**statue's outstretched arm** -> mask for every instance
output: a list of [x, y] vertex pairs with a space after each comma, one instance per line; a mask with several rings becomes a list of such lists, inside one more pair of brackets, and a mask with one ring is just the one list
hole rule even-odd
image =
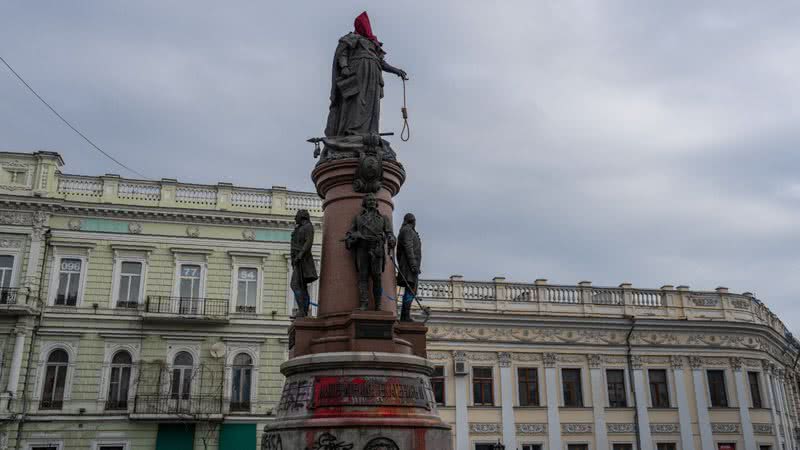
[[381, 62], [381, 66], [382, 70], [387, 72], [392, 73], [400, 77], [405, 80], [409, 80], [408, 79], [407, 73], [403, 70], [395, 67], [391, 65], [382, 59]]

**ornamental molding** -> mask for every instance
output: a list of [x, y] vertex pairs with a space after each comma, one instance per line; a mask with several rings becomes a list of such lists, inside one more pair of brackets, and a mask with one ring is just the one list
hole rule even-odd
[[595, 354], [591, 354], [587, 356], [588, 362], [590, 368], [601, 368], [603, 364], [603, 359], [602, 355]]
[[500, 367], [510, 367], [511, 365], [511, 353], [507, 352], [499, 352], [497, 355]]
[[80, 231], [82, 227], [82, 220], [77, 218], [73, 218], [68, 221], [67, 225], [70, 230], [75, 231]]
[[578, 363], [582, 364], [586, 362], [586, 356], [580, 355], [560, 354], [558, 360], [562, 363]]
[[557, 354], [553, 353], [545, 353], [543, 354], [542, 355], [542, 360], [545, 367], [555, 367], [557, 363], [559, 358]]
[[589, 434], [593, 432], [593, 424], [589, 423], [561, 423], [561, 429], [563, 434]]
[[641, 369], [643, 365], [643, 357], [638, 355], [632, 355], [630, 358], [630, 363], [632, 368], [635, 369]]
[[12, 211], [0, 211], [0, 225], [32, 225], [33, 218], [31, 214], [22, 212]]
[[427, 352], [427, 359], [434, 360], [449, 360], [451, 356], [452, 355], [448, 352], [431, 351]]
[[246, 229], [242, 231], [242, 238], [248, 241], [254, 241], [256, 237], [256, 235], [255, 230], [251, 229]]
[[188, 237], [190, 237], [194, 238], [199, 237], [200, 231], [198, 226], [194, 225], [190, 225], [189, 227], [188, 225], [185, 232]]
[[607, 366], [610, 365], [622, 365], [627, 364], [627, 358], [623, 356], [605, 356], [604, 358], [604, 362]]
[[142, 228], [143, 228], [141, 224], [136, 222], [132, 222], [128, 224], [128, 229], [130, 233], [135, 234], [139, 234], [142, 232]]
[[457, 362], [466, 362], [467, 358], [466, 352], [464, 351], [453, 351], [453, 359]]
[[511, 353], [512, 360], [522, 362], [540, 362], [542, 359], [542, 355], [533, 353]]
[[737, 309], [748, 310], [750, 309], [751, 302], [750, 300], [740, 299], [732, 299], [731, 301], [731, 305], [735, 308]]
[[719, 305], [720, 297], [716, 294], [697, 294], [688, 296], [695, 306], [702, 307], [714, 307]]
[[698, 369], [703, 367], [704, 366], [704, 362], [703, 358], [693, 356], [689, 356], [689, 364], [692, 369]]
[[467, 352], [467, 360], [475, 362], [490, 362], [497, 361], [497, 354], [492, 352]]
[[502, 426], [500, 423], [480, 423], [470, 422], [470, 432], [478, 434], [497, 434], [501, 432]]
[[676, 356], [670, 356], [670, 366], [674, 369], [682, 369], [684, 366], [684, 358], [681, 356], [674, 355]]
[[730, 358], [730, 365], [734, 370], [738, 371], [742, 370], [743, 362], [742, 358], [738, 357], [734, 357]]
[[[451, 341], [535, 344], [556, 344], [605, 346], [610, 345], [625, 345], [625, 334], [613, 331], [579, 330], [575, 331], [528, 328], [494, 328], [490, 327], [480, 328], [442, 325], [429, 328], [428, 338], [432, 341]], [[631, 337], [631, 344], [635, 346], [671, 346], [725, 348], [760, 351], [775, 355], [781, 355], [783, 351], [766, 336], [758, 336], [724, 333], [680, 332], [658, 333], [646, 332], [638, 333], [634, 332]]]
[[547, 434], [548, 429], [547, 424], [543, 423], [516, 423], [516, 429], [518, 434]]
[[712, 433], [729, 434], [738, 434], [740, 429], [739, 424], [735, 423], [712, 423], [711, 425]]
[[755, 434], [766, 434], [770, 435], [774, 434], [774, 428], [772, 424], [768, 423], [753, 423], [752, 425]]
[[23, 243], [22, 239], [2, 238], [0, 238], [0, 248], [13, 248], [17, 249], [22, 247]]
[[680, 428], [679, 424], [673, 423], [654, 423], [650, 424], [651, 434], [667, 434], [678, 433], [680, 432]]
[[648, 356], [650, 357], [645, 357], [644, 360], [647, 364], [656, 365], [666, 365], [670, 363], [670, 357], [666, 356]]
[[636, 429], [636, 424], [632, 423], [607, 423], [607, 432], [610, 434], [630, 434], [635, 433]]
[[49, 221], [50, 214], [42, 211], [35, 211], [32, 215], [32, 226], [36, 229], [42, 229], [46, 227]]

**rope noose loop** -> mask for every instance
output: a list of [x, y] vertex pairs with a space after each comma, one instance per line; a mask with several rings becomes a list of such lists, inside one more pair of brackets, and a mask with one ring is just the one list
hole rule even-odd
[[410, 131], [410, 127], [408, 121], [408, 114], [406, 96], [406, 79], [401, 77], [402, 81], [403, 89], [403, 106], [401, 109], [403, 120], [403, 127], [400, 134], [400, 137], [403, 142], [409, 141], [411, 132]]

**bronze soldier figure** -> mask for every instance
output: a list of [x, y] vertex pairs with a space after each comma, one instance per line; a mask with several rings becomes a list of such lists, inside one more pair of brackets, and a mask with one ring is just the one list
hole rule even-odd
[[291, 248], [290, 255], [293, 271], [290, 285], [298, 308], [297, 317], [307, 317], [310, 303], [310, 296], [308, 290], [308, 284], [313, 283], [318, 277], [311, 250], [314, 239], [314, 228], [310, 221], [310, 214], [306, 209], [297, 210], [295, 220], [296, 226], [291, 235]]
[[391, 251], [396, 243], [392, 231], [391, 219], [381, 214], [378, 210], [377, 198], [371, 192], [362, 199], [362, 210], [353, 220], [351, 228], [347, 233], [345, 239], [345, 246], [354, 253], [358, 282], [360, 309], [367, 310], [369, 300], [369, 282], [371, 278], [373, 285], [373, 295], [375, 302], [375, 310], [379, 310], [383, 293], [381, 280], [381, 276], [384, 270], [387, 250]]
[[416, 224], [416, 220], [413, 214], [409, 213], [404, 216], [404, 221], [398, 234], [398, 246], [397, 250], [398, 270], [397, 283], [404, 288], [400, 321], [411, 322], [410, 309], [417, 291], [418, 279], [421, 272], [420, 268], [421, 260], [421, 240], [415, 228]]

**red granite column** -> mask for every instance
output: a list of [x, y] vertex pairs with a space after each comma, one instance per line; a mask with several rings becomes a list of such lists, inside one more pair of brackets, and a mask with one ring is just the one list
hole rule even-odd
[[[361, 211], [362, 200], [365, 194], [355, 192], [352, 185], [358, 163], [358, 159], [344, 159], [319, 164], [311, 174], [319, 194], [323, 199], [323, 230], [319, 296], [318, 317], [322, 318], [349, 313], [358, 308], [359, 304], [358, 298], [357, 277], [354, 260], [350, 251], [346, 249], [343, 239], [350, 228], [354, 217]], [[394, 162], [383, 162], [383, 179], [382, 188], [375, 194], [378, 200], [380, 212], [391, 218], [394, 208], [392, 199], [399, 191], [405, 179], [405, 172], [401, 164]], [[387, 258], [382, 284], [384, 291], [394, 298], [397, 290], [393, 264]], [[384, 297], [380, 310], [396, 313], [396, 303]], [[370, 311], [374, 303], [370, 302]]]

